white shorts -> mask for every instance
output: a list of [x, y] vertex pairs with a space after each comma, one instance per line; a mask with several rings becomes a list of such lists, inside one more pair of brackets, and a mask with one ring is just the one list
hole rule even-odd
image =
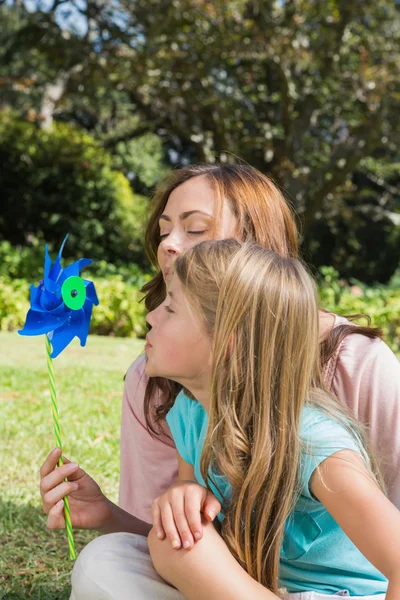
[[[87, 545], [80, 554], [74, 566], [72, 573], [72, 591], [70, 600], [184, 600], [182, 594], [168, 584], [158, 575], [153, 566], [148, 547], [147, 538], [139, 535], [127, 533], [115, 533], [98, 537]], [[330, 600], [350, 597], [348, 591], [344, 590], [333, 595], [321, 594], [313, 591], [290, 594], [286, 597], [291, 600]], [[351, 596], [351, 600], [383, 600], [386, 595], [375, 595], [373, 596]]]

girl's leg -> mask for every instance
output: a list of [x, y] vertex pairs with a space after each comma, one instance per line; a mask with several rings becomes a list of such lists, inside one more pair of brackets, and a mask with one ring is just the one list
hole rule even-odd
[[203, 537], [190, 551], [173, 549], [169, 540], [158, 541], [153, 529], [150, 533], [148, 540], [151, 555], [156, 570], [163, 579], [178, 589], [186, 600], [208, 600], [212, 599], [225, 600], [242, 600], [251, 598], [253, 600], [277, 600], [277, 596], [250, 577], [234, 558], [223, 540], [211, 523], [203, 521]]
[[98, 537], [87, 545], [80, 554], [74, 566], [72, 573], [72, 589], [71, 600], [185, 600], [179, 591], [169, 585], [158, 575], [153, 566], [148, 547], [147, 538], [142, 536], [128, 533], [115, 533]]

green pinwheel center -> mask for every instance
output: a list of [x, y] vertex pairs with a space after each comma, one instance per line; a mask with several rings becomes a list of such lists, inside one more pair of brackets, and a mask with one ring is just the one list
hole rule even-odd
[[86, 298], [86, 289], [83, 281], [80, 277], [76, 276], [72, 276], [67, 278], [62, 285], [61, 291], [62, 297], [64, 302], [67, 307], [73, 310], [78, 310], [82, 308], [85, 302]]

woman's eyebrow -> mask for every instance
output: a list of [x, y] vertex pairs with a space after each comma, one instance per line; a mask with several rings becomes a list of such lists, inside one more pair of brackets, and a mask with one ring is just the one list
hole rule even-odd
[[[200, 214], [212, 218], [212, 215], [203, 211], [199, 210], [194, 210], [190, 211], [187, 211], [182, 213], [179, 217], [180, 221], [184, 220], [193, 214]], [[165, 220], [171, 222], [171, 218], [167, 215], [164, 214], [160, 216], [160, 220]]]

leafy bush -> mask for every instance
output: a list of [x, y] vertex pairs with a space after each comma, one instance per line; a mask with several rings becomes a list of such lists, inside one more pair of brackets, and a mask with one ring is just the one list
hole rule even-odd
[[85, 255], [110, 262], [123, 261], [129, 263], [144, 260], [142, 248], [143, 228], [146, 219], [147, 199], [140, 196], [135, 196], [126, 177], [112, 168], [112, 159], [90, 135], [74, 126], [57, 123], [49, 130], [40, 129], [34, 124], [21, 121], [9, 111], [0, 111], [0, 163], [2, 167], [0, 175], [0, 188], [5, 191], [0, 210], [0, 236], [14, 245], [26, 246], [32, 236], [47, 241], [52, 249], [58, 248], [67, 231], [71, 234], [65, 252], [65, 256]]
[[0, 331], [11, 331], [21, 328], [24, 324], [26, 313], [29, 307], [29, 284], [26, 280], [18, 279], [12, 280], [4, 276], [0, 276]]
[[137, 288], [131, 285], [127, 285], [120, 274], [104, 280], [94, 280], [100, 303], [97, 307], [94, 307], [91, 325], [91, 332], [101, 335], [110, 335], [122, 337], [144, 337], [146, 333], [145, 312], [144, 302], [140, 302], [141, 295]]
[[[0, 276], [4, 276], [13, 279], [26, 279], [33, 282], [42, 278], [44, 261], [44, 243], [40, 242], [34, 237], [31, 241], [31, 246], [13, 246], [7, 241], [0, 241]], [[115, 276], [122, 276], [125, 283], [132, 285], [140, 289], [151, 275], [143, 271], [141, 267], [135, 263], [127, 264], [121, 263], [113, 264], [103, 260], [95, 260], [89, 268], [87, 272], [99, 279], [107, 278]], [[54, 259], [58, 249], [51, 254]]]
[[13, 279], [27, 279], [33, 281], [42, 277], [44, 261], [44, 245], [38, 243], [37, 239], [33, 237], [31, 246], [24, 246], [14, 247], [7, 240], [0, 241], [0, 276], [9, 277]]
[[368, 315], [371, 319], [371, 324], [382, 328], [385, 340], [395, 352], [400, 352], [400, 287], [393, 287], [393, 283], [386, 286], [369, 287], [353, 279], [351, 285], [340, 279], [337, 271], [332, 267], [323, 267], [319, 270], [321, 274], [319, 287], [320, 303], [323, 308], [332, 312], [343, 315], [362, 314]]

